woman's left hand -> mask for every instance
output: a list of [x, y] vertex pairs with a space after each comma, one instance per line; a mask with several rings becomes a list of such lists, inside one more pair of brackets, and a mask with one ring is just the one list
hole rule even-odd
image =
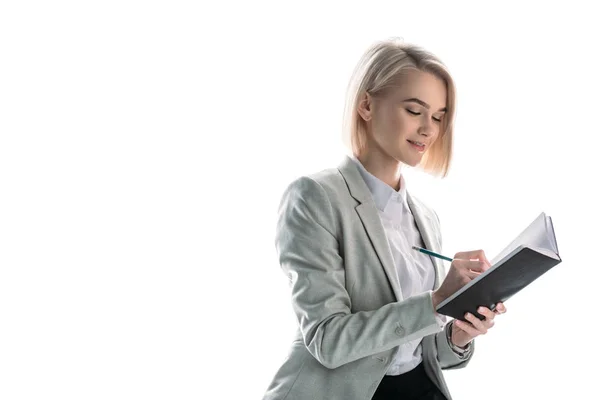
[[506, 308], [501, 301], [496, 306], [494, 311], [492, 311], [486, 307], [479, 307], [477, 312], [486, 318], [482, 320], [469, 313], [465, 315], [466, 322], [456, 319], [453, 322], [451, 340], [457, 346], [463, 348], [476, 337], [480, 335], [486, 334], [488, 330], [494, 326], [494, 319], [496, 315], [506, 313]]

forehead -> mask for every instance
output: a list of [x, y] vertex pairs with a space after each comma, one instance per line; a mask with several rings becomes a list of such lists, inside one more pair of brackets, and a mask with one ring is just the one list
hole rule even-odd
[[425, 102], [431, 106], [431, 109], [435, 111], [446, 106], [447, 91], [445, 82], [441, 79], [433, 74], [416, 70], [410, 70], [399, 79], [398, 85], [390, 94], [394, 99], [400, 101], [411, 98], [417, 98]]

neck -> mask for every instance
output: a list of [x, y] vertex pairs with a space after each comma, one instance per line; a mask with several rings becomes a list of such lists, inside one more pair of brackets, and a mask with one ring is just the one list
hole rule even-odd
[[356, 156], [356, 157], [361, 163], [367, 171], [397, 191], [400, 189], [400, 180], [403, 164], [397, 160], [384, 154], [375, 154], [367, 152], [367, 153]]

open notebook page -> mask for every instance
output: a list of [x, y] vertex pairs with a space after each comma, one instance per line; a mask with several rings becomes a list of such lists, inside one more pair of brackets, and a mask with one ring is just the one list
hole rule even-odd
[[520, 246], [525, 246], [552, 250], [554, 252], [558, 254], [551, 222], [543, 211], [533, 222], [502, 251], [490, 261], [493, 266], [505, 256]]

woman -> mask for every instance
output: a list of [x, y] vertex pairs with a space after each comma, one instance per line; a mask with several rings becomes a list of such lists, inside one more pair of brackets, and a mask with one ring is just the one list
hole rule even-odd
[[298, 330], [288, 356], [269, 386], [263, 399], [312, 400], [451, 399], [441, 370], [465, 367], [474, 353], [474, 337], [484, 334], [493, 326], [495, 315], [506, 311], [502, 302], [492, 311], [484, 307], [477, 310], [485, 319], [466, 314], [465, 321], [454, 320], [446, 325], [446, 318], [435, 311], [438, 304], [491, 265], [482, 250], [456, 253], [447, 274], [441, 261], [410, 249], [414, 245], [441, 252], [442, 246], [438, 216], [435, 212], [408, 192], [402, 172], [403, 166], [419, 166], [429, 173], [446, 176], [450, 162], [455, 106], [454, 82], [441, 60], [422, 48], [395, 40], [377, 42], [364, 54], [356, 68], [349, 86], [344, 125], [345, 140], [353, 152], [337, 167], [299, 178], [290, 184], [282, 197], [276, 233], [276, 245], [281, 266], [290, 281], [293, 308], [298, 320]]

